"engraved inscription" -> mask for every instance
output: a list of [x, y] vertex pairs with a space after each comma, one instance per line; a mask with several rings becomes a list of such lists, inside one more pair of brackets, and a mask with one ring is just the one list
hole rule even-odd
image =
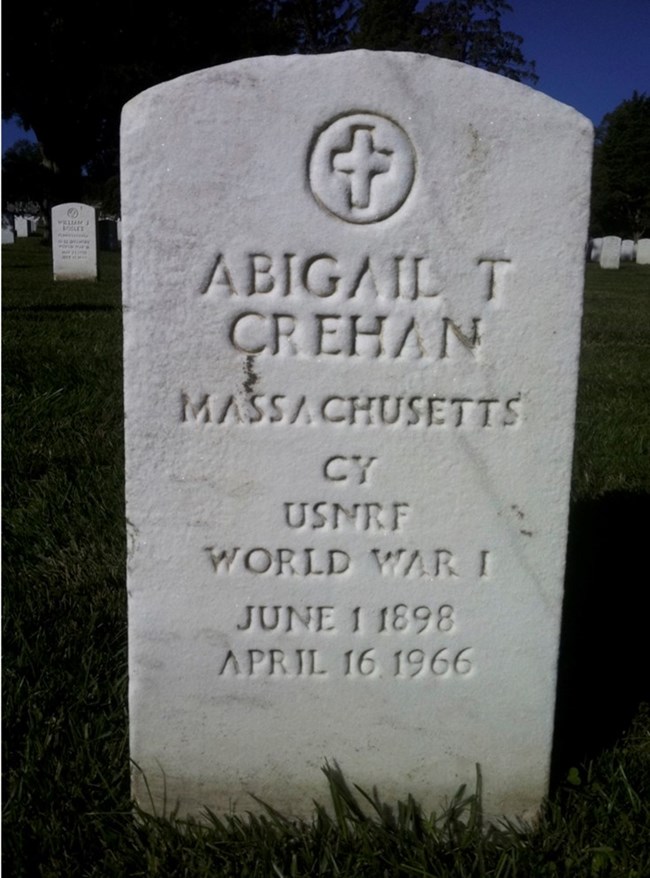
[[227, 426], [265, 424], [270, 425], [325, 425], [371, 427], [407, 427], [445, 429], [456, 428], [463, 430], [503, 428], [512, 428], [520, 423], [522, 416], [522, 394], [517, 393], [506, 399], [445, 396], [343, 396], [333, 395], [315, 400], [306, 396], [289, 397], [283, 394], [255, 394], [245, 398], [234, 395], [221, 398], [208, 393], [193, 394], [180, 392], [180, 421], [197, 426], [222, 425]]
[[71, 209], [67, 212], [70, 219], [57, 220], [57, 243], [58, 257], [62, 262], [87, 260], [91, 253], [90, 221], [86, 219], [78, 219], [78, 210]]
[[455, 625], [454, 607], [448, 604], [442, 604], [435, 610], [423, 605], [410, 608], [404, 604], [398, 604], [391, 607], [383, 607], [380, 611], [380, 617], [379, 632], [404, 632], [422, 634], [428, 630], [436, 632], [445, 633], [452, 631]]
[[431, 675], [438, 677], [449, 675], [458, 675], [465, 676], [472, 671], [472, 662], [470, 657], [471, 647], [466, 647], [456, 652], [452, 651], [444, 647], [432, 654], [419, 649], [413, 649], [409, 651], [398, 650], [394, 655], [395, 665], [394, 676], [405, 676], [410, 678]]
[[[228, 300], [255, 297], [253, 308], [230, 313], [226, 320], [229, 342], [236, 351], [251, 357], [260, 355], [286, 357], [359, 357], [375, 359], [461, 359], [470, 355], [479, 366], [481, 359], [479, 352], [484, 339], [484, 321], [479, 312], [498, 308], [505, 297], [505, 274], [512, 269], [511, 259], [486, 256], [476, 259], [464, 278], [465, 292], [474, 303], [470, 312], [462, 316], [442, 312], [456, 298], [448, 287], [444, 256], [362, 254], [353, 259], [340, 259], [328, 252], [312, 254], [249, 252], [229, 257], [229, 264], [220, 252], [200, 288], [203, 296]], [[366, 307], [352, 314], [346, 306], [354, 299], [357, 307], [372, 300], [386, 307], [397, 299], [413, 302], [413, 309], [388, 308], [388, 313], [374, 313]], [[286, 301], [287, 297], [323, 300], [322, 313], [299, 311]], [[440, 296], [447, 289], [446, 305]]]
[[271, 549], [260, 547], [243, 550], [238, 547], [226, 548], [212, 546], [204, 548], [209, 556], [215, 574], [224, 574], [245, 572], [256, 575], [283, 576], [329, 576], [340, 575], [349, 570], [351, 563], [350, 555], [345, 551], [337, 549], [322, 550], [311, 548], [296, 550], [288, 548]]
[[[449, 677], [466, 677], [474, 671], [471, 645], [452, 650], [446, 646], [426, 651], [420, 648], [397, 650], [391, 654], [374, 646], [344, 651], [332, 670], [348, 678], [393, 678], [407, 680], [415, 678], [426, 679]], [[229, 649], [218, 666], [218, 675], [228, 677], [327, 677], [330, 673], [324, 655], [317, 648], [303, 648], [295, 649], [259, 647], [239, 650]]]
[[449, 578], [458, 576], [457, 564], [452, 552], [446, 549], [436, 549], [428, 553], [419, 550], [409, 550], [402, 548], [396, 550], [384, 551], [374, 547], [370, 552], [376, 562], [377, 567], [383, 576], [388, 576], [426, 578]]
[[[434, 356], [443, 361], [458, 350], [475, 357], [481, 342], [481, 318], [466, 318], [463, 324], [446, 316], [406, 315], [398, 325], [393, 314], [348, 314], [342, 302], [336, 313], [297, 313], [263, 308], [270, 300], [296, 292], [324, 298], [352, 298], [362, 291], [381, 299], [381, 288], [367, 256], [348, 285], [342, 283], [337, 259], [324, 253], [305, 259], [301, 269], [294, 254], [284, 254], [283, 278], [270, 254], [252, 253], [243, 295], [264, 297], [260, 310], [242, 310], [227, 318], [228, 336], [233, 349], [246, 355], [244, 390], [220, 399], [208, 393], [181, 393], [182, 422], [198, 425], [277, 424], [332, 424], [345, 427], [382, 426], [480, 429], [513, 427], [521, 418], [522, 395], [478, 397], [470, 394], [415, 396], [295, 396], [254, 392], [259, 379], [253, 368], [257, 354], [334, 356], [401, 357], [406, 350], [425, 356], [433, 327], [438, 328]], [[218, 659], [219, 677], [325, 678], [340, 675], [350, 680], [420, 680], [471, 676], [474, 666], [471, 646], [444, 646], [445, 639], [454, 644], [462, 630], [454, 605], [438, 594], [436, 602], [417, 596], [383, 606], [342, 608], [335, 604], [247, 603], [233, 622], [232, 634], [239, 640]], [[306, 581], [305, 585], [329, 580], [350, 588], [368, 576], [381, 580], [412, 580], [404, 586], [454, 587], [492, 577], [490, 550], [462, 554], [462, 560], [449, 548], [415, 548], [404, 543], [382, 548], [379, 539], [388, 534], [407, 533], [415, 510], [408, 500], [362, 500], [367, 489], [381, 487], [382, 467], [378, 456], [349, 452], [324, 454], [317, 471], [330, 490], [359, 492], [361, 498], [289, 500], [278, 506], [279, 521], [297, 537], [310, 532], [363, 533], [373, 537], [374, 547], [338, 548], [211, 545], [204, 548], [214, 575], [248, 581]], [[377, 149], [370, 127], [353, 127], [349, 148], [332, 150], [331, 167], [349, 180], [349, 209], [365, 209], [373, 200], [373, 181], [389, 173], [394, 152]], [[412, 260], [410, 293], [400, 286], [403, 257], [394, 258], [397, 283], [387, 296], [412, 300], [438, 294], [422, 292], [419, 256]], [[205, 293], [221, 288], [230, 296], [241, 296], [232, 274], [220, 253]], [[478, 259], [479, 270], [487, 271], [488, 301], [498, 296], [502, 270], [509, 260]], [[303, 648], [287, 648], [295, 636]], [[351, 638], [360, 648], [346, 649]], [[337, 649], [340, 636], [349, 642]]]
[[234, 349], [247, 355], [265, 355], [285, 357], [319, 357], [323, 355], [334, 357], [358, 357], [366, 359], [446, 359], [453, 353], [476, 357], [481, 341], [480, 329], [481, 319], [473, 316], [464, 326], [446, 315], [426, 322], [413, 317], [393, 314], [294, 314], [290, 312], [263, 313], [256, 311], [244, 311], [235, 315], [230, 322], [229, 339]]
[[377, 610], [360, 607], [355, 607], [352, 612], [352, 629], [354, 633], [400, 633], [412, 635], [448, 633], [455, 629], [456, 623], [455, 608], [447, 602], [436, 607], [425, 605], [410, 606], [401, 603], [391, 606], [384, 606]]
[[402, 529], [409, 513], [409, 504], [397, 502], [384, 504], [375, 502], [346, 504], [335, 502], [322, 501], [317, 503], [293, 502], [284, 503], [286, 525], [297, 530], [306, 529], [343, 530], [353, 530], [373, 533], [398, 531]]
[[220, 299], [258, 297], [274, 299], [297, 298], [319, 300], [325, 299], [338, 302], [364, 296], [388, 302], [397, 299], [412, 300], [436, 298], [447, 284], [441, 257], [435, 260], [432, 255], [405, 253], [362, 253], [353, 257], [344, 257], [325, 252], [298, 254], [290, 252], [272, 253], [260, 251], [243, 253], [218, 254], [201, 287], [201, 295]]
[[508, 259], [502, 259], [482, 258], [477, 261], [479, 266], [488, 265], [487, 276], [487, 290], [486, 299], [489, 301], [497, 298], [497, 293], [501, 290], [503, 275], [512, 261]]
[[[440, 644], [440, 638], [455, 639], [457, 632], [456, 609], [449, 603], [413, 606], [399, 603], [391, 606], [375, 607], [354, 607], [347, 617], [333, 605], [247, 605], [235, 627], [236, 632], [245, 632], [246, 639], [264, 637], [267, 644], [279, 635], [315, 635], [322, 644], [323, 638], [336, 638], [349, 631], [360, 636], [379, 635], [382, 642], [342, 651], [338, 654], [316, 648], [289, 649], [285, 640], [280, 648], [275, 645], [271, 648], [259, 641], [255, 648], [230, 648], [223, 654], [218, 667], [218, 675], [228, 677], [325, 677], [335, 674], [352, 679], [382, 679], [409, 680], [414, 678], [467, 677], [473, 671], [472, 646], [452, 647]], [[393, 635], [407, 642], [414, 636], [422, 643], [434, 639], [435, 647], [390, 650], [388, 638]]]
[[300, 607], [276, 605], [246, 605], [243, 620], [235, 627], [240, 631], [280, 631], [284, 632], [303, 631], [315, 632], [334, 631], [336, 627], [334, 623], [334, 606], [313, 606]]
[[308, 162], [308, 180], [314, 199], [325, 211], [349, 223], [364, 224], [379, 222], [394, 214], [404, 203], [411, 190], [415, 174], [415, 153], [408, 135], [395, 121], [379, 114], [367, 112], [354, 112], [333, 119], [315, 135], [310, 146]]
[[[255, 637], [256, 647], [228, 649], [219, 661], [218, 676], [229, 678], [325, 678], [338, 674], [349, 680], [407, 680], [469, 677], [474, 669], [471, 646], [447, 647], [439, 642], [443, 638], [453, 643], [462, 631], [454, 604], [444, 599], [434, 602], [402, 602], [380, 606], [338, 607], [334, 604], [247, 603], [234, 621], [233, 632], [248, 646]], [[355, 557], [342, 549], [286, 548], [269, 549], [261, 546], [251, 548], [207, 546], [206, 551], [215, 574], [289, 577], [336, 576], [363, 568], [368, 559], [376, 576], [439, 580], [455, 584], [464, 575], [487, 577], [491, 550], [481, 549], [470, 559], [468, 552], [461, 562], [451, 549], [361, 548]], [[343, 502], [284, 502], [284, 524], [295, 531], [352, 529], [379, 534], [404, 528], [413, 511], [409, 502], [351, 502], [347, 499]], [[328, 454], [318, 468], [324, 482], [339, 489], [367, 489], [372, 478], [377, 481], [381, 470], [379, 457], [357, 454]], [[288, 643], [293, 637], [314, 639], [320, 648], [288, 649]], [[362, 647], [338, 651], [335, 645], [341, 636], [361, 643]], [[394, 638], [404, 645], [404, 649], [391, 650]], [[367, 637], [377, 638], [370, 646]], [[416, 642], [427, 646], [413, 648]]]
[[359, 455], [354, 455], [347, 457], [341, 455], [337, 455], [329, 458], [325, 461], [323, 469], [323, 474], [326, 480], [334, 482], [350, 482], [361, 485], [367, 482], [370, 468], [378, 459], [374, 457], [364, 458]]
[[294, 650], [274, 649], [261, 649], [255, 648], [237, 652], [229, 649], [218, 672], [218, 676], [275, 676], [304, 677], [323, 676], [327, 675], [327, 671], [322, 665], [322, 659], [317, 649], [298, 649]]

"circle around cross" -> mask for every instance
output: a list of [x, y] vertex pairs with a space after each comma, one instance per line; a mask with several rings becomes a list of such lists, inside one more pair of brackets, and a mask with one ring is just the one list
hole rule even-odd
[[311, 141], [307, 174], [311, 191], [317, 203], [329, 213], [349, 223], [366, 224], [379, 222], [394, 214], [404, 203], [412, 187], [415, 175], [415, 153], [409, 137], [399, 124], [383, 115], [367, 112], [356, 112], [337, 116], [321, 129]]

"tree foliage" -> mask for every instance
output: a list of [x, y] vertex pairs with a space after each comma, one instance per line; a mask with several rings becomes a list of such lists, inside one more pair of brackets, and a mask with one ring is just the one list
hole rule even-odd
[[53, 200], [79, 200], [86, 181], [105, 182], [117, 176], [119, 150], [119, 119], [123, 104], [142, 90], [183, 73], [246, 57], [269, 54], [329, 52], [351, 48], [407, 50], [430, 53], [458, 60], [518, 79], [533, 79], [533, 71], [521, 52], [521, 37], [501, 29], [501, 14], [511, 8], [505, 0], [450, 0], [429, 3], [418, 12], [416, 0], [220, 0], [215, 27], [214, 6], [193, 0], [159, 0], [155, 8], [118, 0], [108, 4], [94, 0], [85, 0], [84, 9], [52, 0], [39, 0], [35, 3], [13, 3], [4, 5], [3, 117], [15, 115], [36, 134], [45, 161], [53, 171]]
[[416, 0], [365, 0], [360, 10], [354, 31], [351, 36], [351, 40], [353, 48], [363, 48], [375, 50], [399, 50], [424, 51], [418, 45], [421, 20], [416, 11]]
[[82, 15], [78, 6], [52, 1], [33, 4], [6, 4], [2, 22], [12, 38], [5, 40], [3, 82], [3, 117], [17, 115], [25, 126], [33, 130], [58, 182], [54, 197], [63, 200], [75, 200], [81, 195], [82, 169], [106, 178], [117, 173], [120, 115], [123, 104], [145, 88], [198, 68], [224, 63], [241, 56], [281, 51], [289, 49], [273, 19], [271, 0], [221, 0], [222, 21], [215, 29], [211, 6], [190, 0], [182, 4], [161, 0], [153, 11], [139, 8], [137, 4], [116, 0], [109, 6], [96, 0], [86, 0]]
[[24, 214], [38, 211], [45, 213], [49, 204], [53, 173], [44, 165], [42, 153], [38, 145], [24, 139], [18, 141], [7, 150], [2, 160], [3, 185], [2, 192], [2, 201], [3, 211], [7, 210], [10, 204], [15, 212]]
[[277, 19], [281, 29], [291, 46], [291, 50], [306, 54], [340, 51], [350, 47], [350, 35], [355, 25], [359, 9], [360, 0], [285, 0], [280, 5]]
[[635, 91], [630, 99], [625, 100], [604, 118], [596, 133], [593, 173], [591, 235], [615, 235], [636, 240], [650, 234], [650, 97]]
[[506, 0], [438, 0], [428, 3], [418, 11], [416, 0], [366, 0], [358, 16], [357, 28], [351, 37], [354, 46], [374, 49], [407, 50], [426, 53], [466, 63], [520, 81], [536, 82], [535, 65], [525, 59], [522, 49], [523, 39], [515, 33], [502, 30], [501, 16], [513, 9]]
[[431, 2], [423, 10], [422, 38], [428, 52], [475, 66], [520, 81], [536, 82], [535, 63], [526, 61], [522, 50], [523, 38], [510, 31], [503, 31], [501, 27], [501, 16], [513, 8], [504, 0], [449, 0], [449, 2]]

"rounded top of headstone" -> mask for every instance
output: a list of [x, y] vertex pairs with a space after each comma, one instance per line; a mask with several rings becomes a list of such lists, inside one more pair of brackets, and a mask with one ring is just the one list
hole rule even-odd
[[[540, 102], [540, 112], [550, 113], [552, 104], [559, 113], [571, 113], [583, 120], [583, 124], [589, 132], [593, 132], [592, 122], [573, 108], [533, 88], [498, 74], [456, 61], [422, 53], [402, 51], [376, 51], [364, 49], [356, 49], [347, 51], [314, 55], [274, 55], [246, 58], [208, 68], [204, 68], [161, 83], [136, 95], [123, 108], [123, 121], [138, 112], [136, 106], [144, 96], [169, 89], [173, 90], [199, 87], [209, 81], [221, 87], [235, 89], [254, 89], [270, 75], [304, 75], [309, 72], [327, 77], [329, 94], [335, 93], [339, 85], [349, 93], [351, 82], [357, 89], [366, 78], [370, 87], [383, 80], [400, 83], [406, 74], [432, 77], [437, 83], [437, 89], [445, 91], [462, 81], [471, 81], [473, 93], [478, 97], [477, 89], [485, 88], [492, 96], [499, 88], [503, 93], [503, 98], [519, 94], [522, 100], [525, 94], [528, 100]], [[457, 110], [462, 113], [462, 101]], [[135, 114], [131, 124], [137, 124]]]

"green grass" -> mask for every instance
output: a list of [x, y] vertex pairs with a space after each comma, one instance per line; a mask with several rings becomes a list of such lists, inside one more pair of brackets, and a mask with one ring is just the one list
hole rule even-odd
[[331, 794], [328, 812], [320, 806], [311, 824], [295, 824], [270, 811], [265, 818], [213, 820], [205, 827], [134, 813], [129, 794], [121, 376], [120, 258], [103, 252], [98, 283], [52, 283], [50, 251], [33, 238], [3, 248], [4, 502], [4, 865], [9, 876], [405, 876], [649, 876], [650, 864], [650, 708], [641, 703], [648, 671], [645, 600], [647, 569], [635, 578], [647, 535], [650, 482], [650, 395], [650, 267], [625, 265], [615, 273], [588, 266], [575, 457], [572, 518], [553, 793], [534, 828], [482, 826], [479, 789], [462, 791], [443, 814], [423, 814], [412, 800], [389, 806], [347, 785], [334, 768], [327, 769]]
[[587, 265], [586, 288], [581, 355], [573, 484], [574, 498], [596, 497], [610, 491], [650, 491], [650, 267], [624, 262], [619, 271], [603, 270], [595, 264]]

